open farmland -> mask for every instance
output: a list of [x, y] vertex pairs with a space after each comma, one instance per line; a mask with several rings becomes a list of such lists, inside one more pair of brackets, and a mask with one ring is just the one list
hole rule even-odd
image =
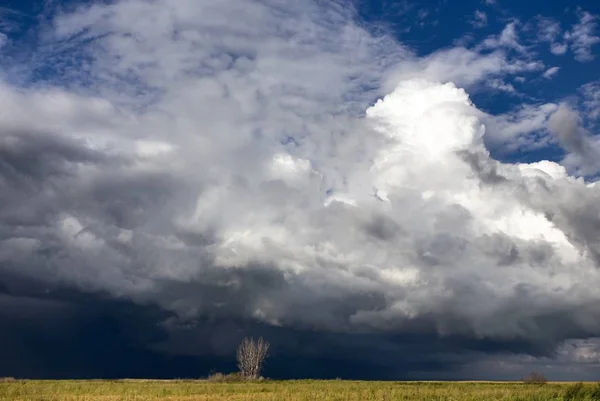
[[0, 400], [37, 400], [41, 401], [68, 400], [106, 401], [121, 400], [198, 400], [207, 401], [236, 400], [244, 401], [255, 400], [292, 400], [296, 401], [315, 400], [444, 400], [450, 401], [499, 400], [511, 401], [544, 400], [600, 400], [600, 385], [587, 383], [578, 388], [572, 383], [549, 383], [545, 385], [530, 385], [519, 383], [459, 382], [386, 382], [334, 381], [272, 381], [245, 383], [217, 383], [187, 380], [159, 381], [126, 380], [118, 381], [23, 381], [18, 380], [0, 383]]

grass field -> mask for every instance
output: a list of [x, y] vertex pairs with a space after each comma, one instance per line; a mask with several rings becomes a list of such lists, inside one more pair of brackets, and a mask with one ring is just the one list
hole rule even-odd
[[577, 390], [575, 384], [549, 383], [545, 385], [528, 385], [517, 383], [403, 382], [314, 381], [270, 381], [251, 383], [215, 383], [199, 381], [65, 381], [17, 381], [0, 382], [0, 400], [34, 400], [38, 401], [71, 400], [107, 401], [120, 400], [204, 400], [208, 401], [235, 400], [367, 400], [473, 400], [600, 400], [600, 386], [595, 384], [585, 384]]

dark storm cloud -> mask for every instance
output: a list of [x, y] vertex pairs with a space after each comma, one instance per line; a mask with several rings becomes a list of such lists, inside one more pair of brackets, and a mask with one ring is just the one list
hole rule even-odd
[[60, 191], [62, 185], [74, 176], [74, 165], [81, 163], [108, 165], [109, 159], [103, 154], [89, 150], [73, 140], [49, 134], [32, 134], [25, 132], [10, 132], [3, 131], [0, 143], [0, 179], [4, 188], [0, 196], [0, 211], [2, 218], [2, 226], [9, 225], [28, 226], [48, 223], [48, 219], [52, 218], [54, 213], [60, 212], [66, 202]]
[[59, 286], [48, 287], [45, 283], [4, 275], [0, 298], [0, 343], [4, 351], [0, 366], [0, 375], [32, 378], [108, 378], [131, 377], [154, 378], [195, 378], [204, 376], [213, 371], [230, 371], [235, 369], [235, 348], [245, 335], [262, 336], [271, 341], [272, 349], [265, 372], [272, 378], [317, 378], [414, 379], [422, 372], [443, 374], [479, 359], [481, 353], [502, 355], [507, 352], [528, 353], [540, 356], [548, 353], [549, 349], [538, 349], [536, 345], [519, 341], [498, 342], [457, 337], [440, 338], [430, 333], [391, 335], [376, 334], [328, 333], [270, 326], [233, 318], [209, 317], [184, 323], [154, 307], [135, 305], [127, 301], [117, 301], [100, 294], [86, 294]]

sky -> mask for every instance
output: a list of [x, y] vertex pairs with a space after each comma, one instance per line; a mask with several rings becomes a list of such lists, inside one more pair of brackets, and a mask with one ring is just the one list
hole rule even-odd
[[552, 1], [231, 0], [5, 1], [0, 5], [0, 376], [35, 378], [169, 378], [206, 376], [210, 371], [235, 371], [235, 348], [245, 336], [262, 336], [272, 344], [264, 375], [274, 378], [337, 378], [396, 380], [516, 380], [535, 370], [554, 380], [599, 380], [600, 371], [600, 169], [600, 4], [596, 1]]

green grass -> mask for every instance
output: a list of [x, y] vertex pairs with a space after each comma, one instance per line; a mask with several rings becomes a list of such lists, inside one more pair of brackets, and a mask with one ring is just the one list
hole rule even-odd
[[547, 400], [600, 400], [600, 386], [596, 384], [549, 383], [545, 385], [528, 385], [519, 383], [461, 382], [372, 382], [348, 381], [268, 381], [260, 382], [220, 383], [181, 380], [167, 381], [140, 381], [132, 380], [110, 381], [37, 381], [16, 380], [0, 382], [0, 400], [34, 400], [38, 401], [71, 400], [103, 401], [126, 400], [203, 400], [210, 401], [233, 400], [245, 401], [252, 400], [298, 400], [353, 400], [357, 401], [382, 400], [432, 400], [447, 401], [504, 400], [508, 401]]

